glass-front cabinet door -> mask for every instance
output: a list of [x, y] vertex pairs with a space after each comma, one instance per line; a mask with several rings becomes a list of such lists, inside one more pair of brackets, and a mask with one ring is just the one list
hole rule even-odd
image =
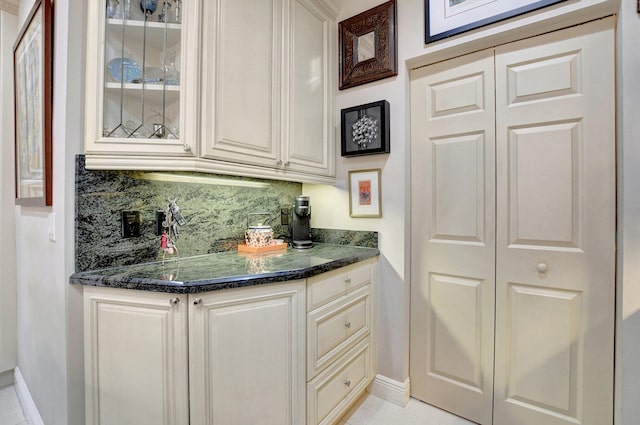
[[108, 161], [97, 168], [127, 168], [126, 163], [135, 161], [135, 155], [150, 156], [193, 156], [198, 112], [198, 83], [197, 58], [199, 47], [197, 18], [200, 0], [90, 0], [87, 27], [88, 38], [87, 43], [86, 152], [89, 156], [93, 153], [106, 154], [100, 161]]

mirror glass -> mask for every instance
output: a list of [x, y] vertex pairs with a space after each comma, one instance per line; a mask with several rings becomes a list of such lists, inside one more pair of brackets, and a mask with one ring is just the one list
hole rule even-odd
[[362, 62], [371, 59], [375, 58], [375, 33], [376, 32], [372, 31], [368, 33], [358, 37], [357, 40], [357, 56], [358, 62]]

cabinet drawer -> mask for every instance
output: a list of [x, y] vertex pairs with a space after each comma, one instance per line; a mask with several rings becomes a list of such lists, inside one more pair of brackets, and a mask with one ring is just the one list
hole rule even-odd
[[363, 392], [372, 379], [370, 339], [366, 338], [308, 384], [307, 389], [308, 404], [307, 408], [309, 425], [332, 424], [344, 414], [351, 405]]
[[314, 309], [347, 293], [370, 282], [371, 278], [371, 262], [362, 262], [309, 278], [307, 289], [307, 311]]
[[314, 377], [323, 369], [355, 344], [359, 339], [370, 333], [372, 316], [370, 285], [366, 285], [349, 294], [310, 312], [307, 319], [307, 347], [308, 351], [307, 378], [310, 379]]

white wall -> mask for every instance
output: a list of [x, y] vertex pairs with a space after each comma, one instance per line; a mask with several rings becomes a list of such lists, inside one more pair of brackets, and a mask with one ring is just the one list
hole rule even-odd
[[[16, 318], [16, 285], [14, 208], [13, 208], [15, 196], [13, 155], [14, 149], [14, 123], [13, 102], [4, 101], [0, 103], [0, 158], [8, 158], [3, 160], [0, 169], [0, 223], [2, 223], [2, 250], [0, 256], [0, 299], [2, 303], [0, 310], [0, 387], [12, 381], [12, 371], [16, 364], [17, 331]], [[13, 45], [18, 29], [17, 25], [18, 21], [17, 16], [0, 9], [0, 99], [13, 99]]]
[[[18, 296], [18, 366], [44, 423], [48, 425], [84, 424], [84, 411], [81, 295], [68, 284], [68, 276], [73, 272], [74, 170], [73, 154], [81, 152], [83, 123], [77, 118], [83, 116], [82, 99], [83, 63], [84, 0], [56, 0], [54, 7], [54, 85], [53, 108], [53, 206], [49, 208], [34, 208], [16, 207], [15, 214]], [[20, 5], [20, 23], [25, 22], [34, 0], [23, 0]], [[55, 242], [48, 239], [49, 214], [55, 214]]]
[[618, 396], [616, 400], [618, 416], [615, 423], [619, 425], [636, 425], [640, 416], [640, 167], [640, 114], [640, 51], [637, 44], [640, 39], [640, 16], [636, 11], [636, 2], [623, 1], [619, 14], [617, 40], [617, 46], [618, 158], [618, 281], [617, 285], [618, 301], [618, 318], [616, 364], [616, 372]]

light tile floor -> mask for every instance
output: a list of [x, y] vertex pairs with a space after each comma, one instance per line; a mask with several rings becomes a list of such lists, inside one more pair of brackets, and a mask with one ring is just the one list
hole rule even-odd
[[0, 425], [29, 425], [25, 418], [23, 411], [19, 402], [13, 385], [11, 385], [0, 388]]
[[[347, 412], [338, 425], [475, 425], [473, 423], [434, 407], [411, 398], [407, 406], [403, 408], [367, 393]], [[28, 425], [19, 402], [13, 385], [0, 388], [0, 425]]]
[[411, 398], [405, 409], [370, 394], [366, 393], [347, 413], [337, 425], [475, 425], [473, 423], [415, 399]]

